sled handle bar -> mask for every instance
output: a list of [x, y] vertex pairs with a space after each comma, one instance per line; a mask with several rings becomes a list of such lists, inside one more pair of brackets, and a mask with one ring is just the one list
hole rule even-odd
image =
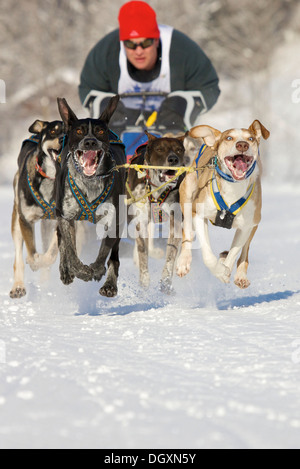
[[138, 92], [128, 92], [119, 94], [120, 98], [133, 97], [145, 97], [160, 96], [164, 97], [168, 96], [169, 93], [156, 91], [142, 91]]

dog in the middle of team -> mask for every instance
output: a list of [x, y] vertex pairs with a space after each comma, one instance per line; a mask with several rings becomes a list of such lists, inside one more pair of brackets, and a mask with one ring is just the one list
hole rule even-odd
[[[105, 264], [108, 257], [108, 270], [105, 283], [100, 290], [101, 295], [111, 297], [117, 295], [117, 283], [119, 268], [119, 243], [125, 217], [121, 215], [125, 208], [124, 200], [125, 192], [125, 168], [119, 168], [117, 172], [114, 166], [125, 164], [126, 160], [124, 146], [117, 136], [110, 131], [108, 125], [119, 101], [119, 96], [115, 95], [109, 102], [106, 108], [98, 119], [78, 119], [64, 98], [58, 98], [58, 105], [60, 114], [64, 123], [67, 141], [62, 154], [62, 165], [57, 178], [56, 197], [56, 210], [58, 221], [58, 235], [60, 255], [60, 276], [63, 283], [67, 285], [73, 282], [75, 277], [85, 281], [95, 280], [99, 282], [106, 272]], [[88, 266], [80, 260], [76, 251], [76, 235], [74, 226], [75, 220], [88, 221], [95, 224], [104, 224], [107, 233], [102, 240], [99, 252], [95, 262]]]
[[[148, 265], [149, 248], [152, 243], [150, 226], [153, 222], [160, 223], [166, 221], [169, 225], [169, 234], [166, 251], [166, 258], [160, 282], [160, 290], [168, 295], [174, 293], [172, 282], [174, 267], [181, 241], [181, 231], [182, 215], [179, 204], [179, 187], [184, 175], [177, 176], [177, 170], [173, 168], [186, 166], [189, 161], [186, 159], [184, 143], [185, 135], [177, 137], [157, 137], [146, 131], [149, 141], [137, 148], [136, 154], [130, 162], [133, 164], [150, 166], [141, 172], [137, 171], [133, 168], [129, 168], [127, 183], [127, 196], [130, 202], [129, 211], [129, 221], [136, 223], [136, 230], [135, 234], [138, 257], [140, 284], [145, 288], [149, 288], [150, 280]], [[169, 169], [151, 169], [152, 166], [164, 166]]]

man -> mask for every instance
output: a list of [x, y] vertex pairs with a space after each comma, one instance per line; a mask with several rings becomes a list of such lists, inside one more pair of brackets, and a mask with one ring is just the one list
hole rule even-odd
[[142, 1], [130, 1], [122, 6], [119, 13], [119, 29], [112, 32], [99, 41], [89, 54], [82, 70], [79, 91], [81, 102], [90, 110], [92, 117], [98, 117], [111, 94], [120, 94], [144, 91], [161, 93], [161, 95], [143, 97], [139, 96], [123, 97], [110, 123], [111, 129], [120, 135], [126, 126], [141, 124], [148, 125], [153, 124], [157, 130], [184, 131], [192, 126], [200, 114], [210, 109], [216, 102], [220, 93], [216, 71], [208, 58], [196, 43], [180, 32], [167, 25], [157, 25], [156, 14], [149, 4]]

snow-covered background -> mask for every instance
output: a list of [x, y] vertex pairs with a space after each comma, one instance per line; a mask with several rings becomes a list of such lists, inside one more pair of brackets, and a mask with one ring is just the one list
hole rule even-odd
[[[37, 100], [52, 117], [53, 109], [43, 94], [43, 80], [38, 75], [38, 61], [24, 69], [24, 84], [16, 76], [1, 75], [7, 86], [6, 104], [1, 104], [0, 215], [0, 448], [276, 448], [300, 448], [300, 192], [299, 187], [300, 169], [299, 148], [300, 144], [299, 61], [300, 43], [294, 11], [282, 37], [268, 58], [268, 71], [251, 71], [251, 77], [244, 72], [239, 80], [232, 78], [216, 54], [221, 71], [221, 98], [213, 110], [203, 117], [203, 122], [224, 130], [230, 127], [246, 127], [257, 117], [271, 132], [271, 138], [261, 146], [265, 172], [263, 183], [263, 219], [251, 246], [249, 275], [252, 285], [243, 292], [233, 284], [223, 285], [213, 278], [203, 265], [200, 251], [195, 249], [191, 273], [184, 279], [175, 278], [176, 297], [169, 298], [158, 293], [157, 284], [163, 262], [151, 260], [151, 287], [146, 293], [138, 285], [138, 273], [130, 257], [122, 255], [118, 298], [108, 300], [98, 296], [99, 284], [76, 281], [67, 288], [60, 283], [57, 264], [53, 267], [49, 282], [42, 282], [39, 274], [26, 269], [27, 296], [21, 300], [11, 300], [8, 295], [12, 284], [13, 246], [10, 234], [10, 222], [12, 207], [12, 181], [18, 149], [29, 125], [37, 116]], [[47, 92], [66, 91], [75, 100], [79, 66], [52, 75], [52, 82], [45, 85]], [[233, 232], [212, 227], [211, 235], [217, 253], [229, 247]], [[1, 51], [5, 66], [13, 56], [16, 63], [21, 60], [18, 38]], [[68, 0], [65, 7], [73, 8], [74, 17], [68, 27], [75, 28], [84, 2]], [[46, 20], [45, 9], [34, 9], [36, 17], [26, 17], [24, 26], [35, 20], [40, 27]], [[200, 2], [206, 13], [219, 8], [234, 1]], [[150, 3], [159, 9], [163, 22], [167, 22], [168, 0]], [[196, 0], [184, 2], [185, 21], [193, 16]], [[103, 1], [104, 9], [116, 12], [123, 2], [117, 1], [111, 5]], [[91, 240], [88, 257], [94, 258], [98, 249], [97, 242]], [[253, 92], [259, 84], [261, 102], [253, 104]], [[34, 72], [37, 79], [32, 89], [30, 75], [35, 65]], [[94, 1], [89, 1], [89, 16], [94, 16]], [[28, 11], [38, 3], [34, 0], [27, 0]], [[14, 32], [13, 14], [7, 37]], [[176, 27], [184, 24], [174, 17], [172, 23]], [[49, 46], [51, 52], [56, 38], [53, 34]], [[32, 31], [32, 43], [41, 43]], [[193, 34], [202, 37], [194, 25]], [[173, 0], [174, 10], [181, 7]], [[92, 46], [93, 36], [84, 53]], [[102, 36], [99, 29], [93, 35]]]

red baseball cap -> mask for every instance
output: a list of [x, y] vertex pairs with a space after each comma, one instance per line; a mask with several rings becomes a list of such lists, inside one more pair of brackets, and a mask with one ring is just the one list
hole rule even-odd
[[141, 1], [130, 1], [120, 8], [118, 20], [119, 20], [119, 29], [120, 41], [138, 38], [159, 38], [160, 34], [156, 19], [156, 13], [148, 3]]

